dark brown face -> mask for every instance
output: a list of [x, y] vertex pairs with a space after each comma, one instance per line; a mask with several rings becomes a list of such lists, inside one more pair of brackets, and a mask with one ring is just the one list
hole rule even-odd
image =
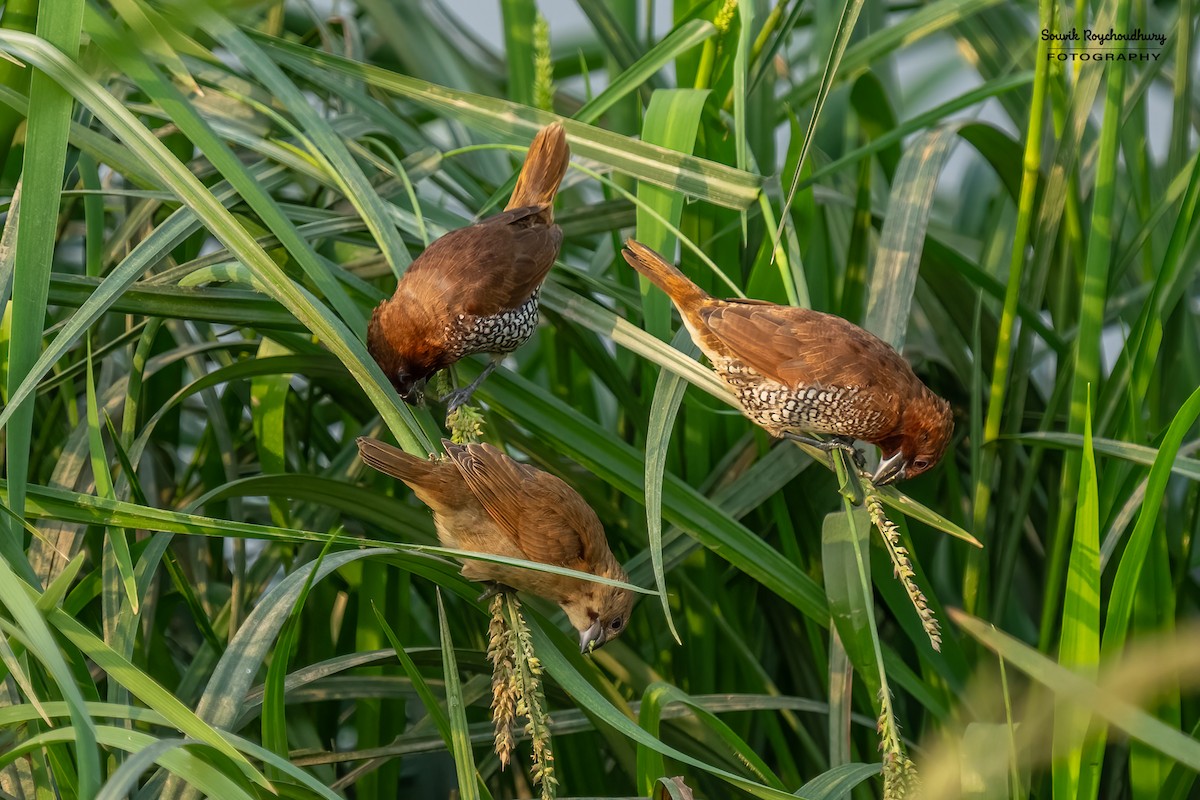
[[409, 372], [400, 371], [389, 376], [393, 386], [402, 399], [410, 405], [419, 406], [423, 404], [424, 398], [424, 392], [427, 382], [427, 377], [423, 376], [419, 377]]
[[901, 429], [897, 435], [881, 444], [882, 459], [872, 480], [877, 485], [885, 485], [901, 480], [916, 477], [934, 466], [940, 461], [952, 437], [953, 431], [953, 416], [949, 405], [946, 401], [926, 390], [924, 394], [909, 404], [904, 413]]
[[418, 330], [420, 320], [394, 313], [391, 301], [384, 301], [374, 311], [369, 324], [367, 342], [369, 353], [383, 371], [401, 398], [411, 405], [420, 405], [423, 401], [425, 388], [428, 378], [442, 366], [434, 355], [429, 338], [422, 330]]

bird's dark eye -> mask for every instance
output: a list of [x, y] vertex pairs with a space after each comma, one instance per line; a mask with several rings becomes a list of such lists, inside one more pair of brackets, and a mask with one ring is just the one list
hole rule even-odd
[[610, 623], [610, 628], [615, 631], [616, 630], [620, 630], [623, 625], [623, 619], [620, 617], [615, 617]]
[[919, 459], [914, 462], [914, 468], [918, 470], [922, 470], [926, 469], [929, 465], [928, 461], [923, 459]]

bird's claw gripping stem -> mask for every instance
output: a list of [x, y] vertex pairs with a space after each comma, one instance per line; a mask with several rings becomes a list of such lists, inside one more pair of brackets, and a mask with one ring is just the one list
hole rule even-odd
[[497, 582], [489, 582], [485, 591], [477, 598], [477, 602], [485, 602], [500, 594], [515, 592], [510, 586]]
[[809, 445], [828, 453], [839, 449], [848, 453], [859, 470], [864, 470], [866, 466], [866, 461], [862, 450], [854, 446], [852, 437], [836, 436], [827, 440], [822, 440], [800, 434], [789, 432], [784, 432], [783, 437]]
[[441, 399], [447, 403], [446, 411], [447, 417], [458, 408], [469, 403], [474, 393], [482, 383], [497, 367], [499, 361], [493, 360], [488, 363], [480, 374], [466, 387], [452, 391]]

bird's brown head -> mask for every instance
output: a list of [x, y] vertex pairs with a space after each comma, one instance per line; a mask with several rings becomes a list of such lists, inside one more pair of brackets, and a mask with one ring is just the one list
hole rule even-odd
[[[588, 583], [574, 596], [561, 604], [571, 623], [579, 633], [581, 652], [586, 654], [613, 640], [623, 632], [628, 623], [634, 602], [634, 593], [626, 589], [606, 584]], [[596, 571], [599, 576], [627, 582], [629, 577], [611, 555], [610, 562]]]
[[953, 417], [949, 403], [922, 386], [922, 391], [905, 406], [900, 427], [895, 434], [879, 443], [882, 451], [880, 463], [873, 478], [875, 485], [885, 485], [900, 480], [915, 477], [930, 469], [940, 461], [952, 437], [954, 427]]
[[423, 402], [425, 385], [429, 377], [443, 367], [440, 357], [443, 350], [436, 346], [436, 328], [430, 324], [428, 316], [411, 305], [392, 300], [385, 300], [376, 307], [369, 322], [367, 342], [369, 353], [378, 364], [403, 400], [411, 405], [419, 405]]

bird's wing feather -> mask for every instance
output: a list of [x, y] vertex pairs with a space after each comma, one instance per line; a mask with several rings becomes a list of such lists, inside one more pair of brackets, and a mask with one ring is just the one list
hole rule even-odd
[[736, 357], [757, 371], [779, 382], [794, 388], [801, 386], [856, 386], [887, 391], [891, 388], [883, 384], [912, 375], [911, 367], [894, 349], [874, 335], [840, 317], [810, 310], [761, 302], [732, 301], [714, 304], [701, 313], [709, 331]]
[[528, 206], [497, 214], [473, 225], [449, 232], [430, 245], [410, 266], [403, 280], [428, 301], [436, 299], [458, 312], [482, 317], [519, 307], [541, 283], [553, 265], [562, 241], [562, 232], [556, 225], [543, 223], [538, 216], [541, 206]]
[[583, 500], [558, 478], [528, 465], [520, 464], [490, 445], [448, 446], [448, 452], [472, 492], [490, 516], [519, 549], [532, 561], [576, 568], [586, 568], [592, 538], [581, 506], [594, 516]]

